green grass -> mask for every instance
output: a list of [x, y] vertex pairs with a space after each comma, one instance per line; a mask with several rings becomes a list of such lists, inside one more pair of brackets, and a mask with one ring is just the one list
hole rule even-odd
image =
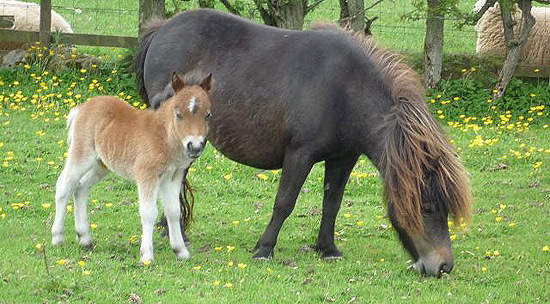
[[[475, 200], [472, 227], [468, 233], [453, 233], [456, 265], [452, 274], [441, 279], [423, 278], [407, 268], [407, 256], [389, 225], [381, 198], [381, 184], [374, 168], [365, 157], [359, 162], [347, 187], [337, 223], [337, 244], [346, 256], [340, 261], [326, 263], [307, 247], [315, 242], [321, 213], [323, 163], [317, 164], [306, 181], [293, 214], [284, 224], [272, 262], [251, 261], [251, 250], [269, 220], [280, 172], [259, 170], [234, 163], [210, 147], [193, 166], [190, 179], [196, 191], [196, 221], [189, 235], [192, 241], [192, 260], [177, 262], [166, 240], [156, 233], [154, 238], [156, 264], [146, 267], [138, 265], [140, 225], [135, 185], [112, 175], [95, 187], [88, 207], [96, 247], [91, 251], [80, 249], [76, 243], [71, 211], [66, 222], [66, 244], [54, 247], [50, 245], [50, 229], [54, 212], [54, 186], [62, 166], [66, 149], [65, 116], [70, 107], [93, 95], [118, 95], [140, 107], [132, 75], [122, 74], [112, 56], [95, 67], [43, 73], [40, 63], [0, 72], [0, 155], [2, 159], [0, 181], [0, 302], [33, 303], [120, 303], [138, 297], [145, 303], [300, 303], [334, 302], [375, 303], [407, 303], [550, 302], [550, 251], [549, 207], [550, 195], [550, 152], [548, 100], [535, 96], [530, 97], [535, 109], [509, 114], [487, 103], [484, 112], [449, 115], [455, 104], [468, 97], [442, 94], [432, 105], [435, 115], [445, 114], [443, 120], [470, 174]], [[493, 122], [485, 126], [488, 116]]]

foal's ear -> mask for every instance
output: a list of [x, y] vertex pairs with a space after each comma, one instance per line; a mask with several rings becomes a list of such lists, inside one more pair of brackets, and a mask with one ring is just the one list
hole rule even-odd
[[212, 80], [212, 73], [211, 73], [203, 79], [200, 85], [203, 89], [204, 90], [208, 93], [210, 93], [211, 86]]
[[185, 87], [185, 83], [184, 82], [175, 71], [174, 71], [171, 82], [172, 88], [174, 92], [175, 93]]

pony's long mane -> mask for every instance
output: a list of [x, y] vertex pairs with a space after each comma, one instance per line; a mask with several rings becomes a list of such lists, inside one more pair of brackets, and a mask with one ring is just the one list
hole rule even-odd
[[[387, 202], [394, 206], [398, 223], [403, 229], [416, 234], [423, 235], [423, 199], [440, 197], [454, 218], [460, 222], [468, 223], [470, 219], [472, 198], [469, 187], [469, 182], [464, 168], [449, 143], [441, 128], [431, 115], [425, 101], [425, 93], [416, 73], [408, 66], [401, 62], [401, 56], [376, 45], [373, 39], [361, 33], [342, 29], [333, 25], [315, 25], [314, 29], [327, 29], [343, 31], [357, 42], [377, 68], [393, 99], [393, 106], [382, 127], [387, 133], [384, 151], [381, 160], [380, 167], [384, 182], [384, 196]], [[430, 185], [426, 182], [428, 174], [434, 176], [436, 181]]]

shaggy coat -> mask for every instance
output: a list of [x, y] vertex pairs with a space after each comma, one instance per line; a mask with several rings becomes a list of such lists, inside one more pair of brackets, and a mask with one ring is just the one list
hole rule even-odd
[[[532, 7], [531, 12], [536, 21], [527, 40], [519, 60], [520, 63], [539, 66], [545, 66], [550, 65], [550, 7]], [[478, 22], [475, 28], [477, 32], [476, 54], [480, 55], [495, 56], [506, 56], [506, 50], [503, 26], [500, 9], [500, 5], [497, 2], [494, 6], [488, 9]], [[515, 23], [513, 28], [515, 33], [521, 32], [522, 18], [521, 11], [517, 10], [511, 15]]]

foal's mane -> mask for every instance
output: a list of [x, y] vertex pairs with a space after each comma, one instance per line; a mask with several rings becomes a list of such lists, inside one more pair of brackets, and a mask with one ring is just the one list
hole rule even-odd
[[[423, 201], [438, 198], [448, 207], [454, 218], [461, 222], [467, 223], [470, 219], [472, 198], [469, 188], [469, 182], [463, 167], [437, 122], [432, 118], [425, 101], [425, 93], [416, 73], [408, 66], [401, 62], [402, 56], [376, 45], [373, 39], [361, 33], [343, 29], [334, 25], [320, 24], [312, 28], [317, 29], [337, 30], [344, 32], [356, 42], [378, 69], [381, 77], [393, 98], [392, 108], [382, 127], [387, 132], [385, 147], [380, 166], [384, 180], [384, 196], [387, 202], [393, 204], [398, 222], [403, 229], [416, 234], [423, 235], [423, 215], [422, 211]], [[435, 182], [427, 183], [428, 177], [432, 177]]]

